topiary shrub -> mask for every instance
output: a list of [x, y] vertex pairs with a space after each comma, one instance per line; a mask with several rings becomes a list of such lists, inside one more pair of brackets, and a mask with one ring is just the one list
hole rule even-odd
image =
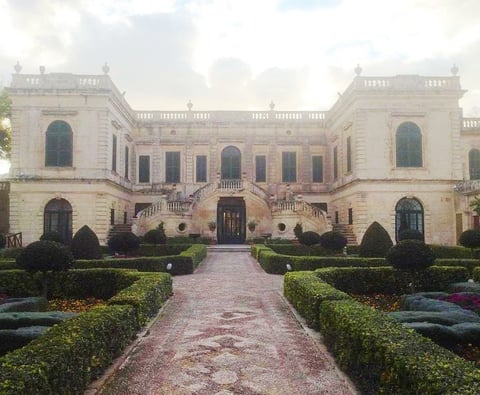
[[320, 236], [318, 233], [311, 231], [307, 231], [301, 233], [299, 238], [298, 239], [300, 243], [307, 246], [311, 246], [320, 243]]
[[102, 252], [97, 235], [86, 225], [85, 225], [77, 231], [74, 236], [71, 243], [71, 250], [73, 255], [75, 259], [98, 259], [102, 258]]
[[362, 239], [359, 249], [359, 255], [362, 257], [384, 257], [388, 251], [393, 245], [393, 243], [388, 233], [382, 225], [375, 221], [368, 227]]
[[389, 250], [386, 256], [386, 259], [388, 263], [398, 270], [413, 272], [419, 272], [423, 271], [434, 264], [435, 256], [431, 248], [420, 240], [403, 240]]
[[423, 242], [424, 238], [423, 234], [419, 231], [415, 229], [405, 229], [401, 231], [400, 231], [398, 235], [398, 239], [399, 241], [406, 240], [419, 240]]
[[140, 245], [139, 239], [136, 235], [131, 232], [121, 232], [123, 233], [118, 233], [114, 235], [109, 239], [108, 244], [111, 251], [115, 253], [123, 253], [125, 256], [129, 253], [138, 249]]
[[335, 251], [340, 251], [347, 245], [347, 240], [341, 233], [333, 231], [329, 231], [324, 233], [320, 237], [320, 242], [321, 246], [328, 250]]
[[459, 243], [464, 247], [472, 249], [480, 247], [480, 230], [478, 230], [470, 229], [463, 232], [462, 233], [459, 239]]
[[1, 249], [5, 248], [7, 240], [6, 239], [5, 235], [0, 233], [0, 249]]
[[297, 223], [294, 228], [293, 231], [295, 236], [299, 241], [303, 232], [303, 228], [301, 223]]
[[45, 240], [30, 243], [20, 254], [16, 259], [16, 262], [19, 267], [29, 272], [33, 273], [38, 271], [43, 273], [42, 286], [42, 296], [46, 297], [48, 290], [47, 278], [46, 273], [50, 271], [66, 271], [73, 267], [73, 257], [69, 249], [65, 246], [57, 242]]
[[63, 244], [65, 244], [65, 240], [64, 239], [60, 233], [56, 231], [51, 231], [49, 232], [45, 232], [45, 233], [41, 235], [40, 240], [43, 241], [51, 241]]
[[143, 240], [146, 243], [157, 245], [158, 244], [165, 244], [167, 240], [167, 238], [164, 230], [164, 226], [163, 222], [161, 222], [156, 229], [152, 229], [145, 233]]

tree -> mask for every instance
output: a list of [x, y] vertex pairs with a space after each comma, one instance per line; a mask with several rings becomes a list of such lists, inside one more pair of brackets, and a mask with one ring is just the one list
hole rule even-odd
[[167, 239], [164, 228], [164, 224], [165, 223], [161, 222], [156, 229], [152, 229], [145, 233], [144, 238], [144, 242], [151, 244], [157, 245], [158, 244], [165, 244]]
[[303, 232], [303, 228], [301, 223], [297, 223], [294, 228], [293, 231], [295, 236], [299, 241]]
[[8, 159], [10, 156], [10, 149], [11, 151], [10, 141], [11, 125], [10, 127], [11, 105], [11, 101], [6, 90], [4, 88], [0, 93], [0, 159]]
[[31, 273], [42, 272], [43, 276], [42, 281], [42, 296], [47, 297], [48, 289], [48, 279], [47, 274], [49, 271], [56, 272], [69, 270], [73, 265], [73, 257], [68, 247], [56, 242], [47, 240], [41, 240], [32, 243], [22, 250], [21, 254], [16, 258], [16, 262], [19, 267]]
[[320, 243], [320, 236], [318, 233], [311, 231], [307, 231], [302, 233], [301, 232], [299, 239], [298, 239], [300, 243], [307, 246], [311, 246]]
[[343, 248], [347, 245], [347, 239], [341, 233], [334, 231], [329, 231], [322, 234], [320, 238], [320, 243], [322, 247], [328, 250], [337, 252], [341, 252]]
[[74, 236], [71, 243], [71, 250], [73, 255], [75, 259], [98, 259], [102, 258], [102, 252], [99, 241], [97, 236], [93, 230], [86, 225], [85, 225], [77, 231]]
[[384, 257], [388, 251], [393, 245], [393, 243], [388, 233], [384, 227], [380, 224], [378, 222], [374, 221], [367, 229], [362, 239], [359, 250], [360, 257]]
[[460, 245], [464, 246], [464, 247], [472, 249], [472, 250], [480, 247], [480, 230], [478, 230], [470, 229], [463, 232], [460, 236], [459, 241]]

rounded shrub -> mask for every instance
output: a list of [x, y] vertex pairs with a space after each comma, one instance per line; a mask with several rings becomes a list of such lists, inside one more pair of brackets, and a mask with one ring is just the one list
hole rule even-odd
[[298, 239], [300, 243], [307, 246], [311, 246], [320, 243], [320, 236], [318, 233], [311, 231], [307, 231], [302, 233], [301, 233], [299, 238]]
[[122, 253], [126, 255], [129, 253], [138, 249], [140, 244], [140, 240], [136, 235], [131, 232], [121, 232], [123, 233], [118, 233], [114, 235], [109, 239], [108, 244], [109, 249], [115, 253]]
[[361, 243], [359, 247], [359, 255], [362, 257], [384, 257], [388, 251], [393, 245], [393, 243], [387, 231], [382, 225], [375, 221], [368, 227], [362, 239]]
[[424, 238], [423, 234], [419, 231], [415, 229], [404, 229], [398, 233], [398, 239], [399, 241], [406, 240], [419, 240], [423, 242]]
[[459, 239], [459, 244], [463, 246], [464, 247], [472, 249], [480, 247], [480, 230], [478, 230], [471, 229], [463, 232], [462, 233]]
[[51, 231], [49, 232], [45, 232], [40, 238], [41, 241], [53, 241], [58, 243], [65, 244], [65, 240], [64, 239], [60, 233], [56, 231]]
[[16, 262], [19, 267], [30, 272], [35, 272], [39, 271], [45, 273], [49, 271], [65, 271], [71, 268], [73, 264], [73, 257], [68, 247], [56, 242], [47, 240], [40, 240], [32, 243], [25, 247], [16, 259]]
[[0, 249], [1, 249], [5, 248], [7, 240], [6, 239], [5, 235], [0, 233]]
[[156, 229], [152, 229], [145, 233], [143, 240], [145, 243], [154, 244], [165, 244], [167, 240], [167, 237], [164, 230], [164, 226], [163, 222], [161, 222]]
[[398, 270], [414, 272], [422, 271], [433, 265], [435, 260], [435, 256], [431, 248], [420, 240], [403, 240], [391, 248], [386, 255], [386, 259], [388, 263]]
[[333, 251], [339, 251], [343, 249], [347, 244], [347, 239], [341, 233], [333, 231], [329, 231], [324, 233], [320, 236], [320, 242], [321, 246], [328, 250]]
[[86, 225], [85, 225], [77, 231], [74, 236], [71, 243], [71, 250], [73, 255], [75, 259], [98, 259], [102, 258], [102, 252], [97, 235], [93, 231], [93, 230]]

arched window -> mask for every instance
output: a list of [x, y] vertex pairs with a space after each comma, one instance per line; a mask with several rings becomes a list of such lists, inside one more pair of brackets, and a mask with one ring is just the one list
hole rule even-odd
[[70, 242], [72, 238], [72, 208], [69, 202], [64, 199], [53, 199], [45, 206], [44, 215], [44, 233], [54, 231], [58, 232], [66, 242]]
[[60, 167], [72, 166], [72, 130], [69, 124], [63, 121], [54, 121], [49, 126], [46, 133], [45, 158], [45, 166], [62, 166]]
[[424, 234], [424, 215], [423, 208], [421, 204], [417, 199], [411, 198], [403, 198], [396, 204], [395, 231], [397, 241], [398, 239], [398, 234], [402, 231], [407, 229], [411, 229], [418, 230], [422, 234]]
[[396, 167], [422, 167], [422, 137], [420, 129], [414, 122], [403, 122], [398, 128], [396, 134]]
[[476, 180], [480, 179], [480, 151], [477, 149], [471, 149], [469, 152], [469, 170], [470, 180]]
[[241, 178], [241, 153], [239, 149], [233, 146], [229, 146], [222, 150], [221, 157], [221, 178], [228, 180], [237, 180]]

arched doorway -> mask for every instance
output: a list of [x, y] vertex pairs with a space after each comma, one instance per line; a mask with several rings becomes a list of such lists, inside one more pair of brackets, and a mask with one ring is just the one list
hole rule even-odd
[[421, 204], [417, 199], [413, 198], [403, 198], [397, 202], [395, 212], [396, 210], [395, 223], [395, 230], [396, 240], [398, 240], [398, 234], [402, 231], [406, 229], [413, 229], [418, 231], [424, 236], [424, 215], [423, 208]]
[[66, 242], [70, 242], [72, 238], [72, 208], [69, 202], [64, 199], [53, 199], [45, 205], [44, 216], [44, 233], [55, 231], [59, 233]]
[[239, 149], [233, 146], [229, 146], [224, 148], [221, 154], [221, 180], [237, 180], [241, 179], [241, 153]]

